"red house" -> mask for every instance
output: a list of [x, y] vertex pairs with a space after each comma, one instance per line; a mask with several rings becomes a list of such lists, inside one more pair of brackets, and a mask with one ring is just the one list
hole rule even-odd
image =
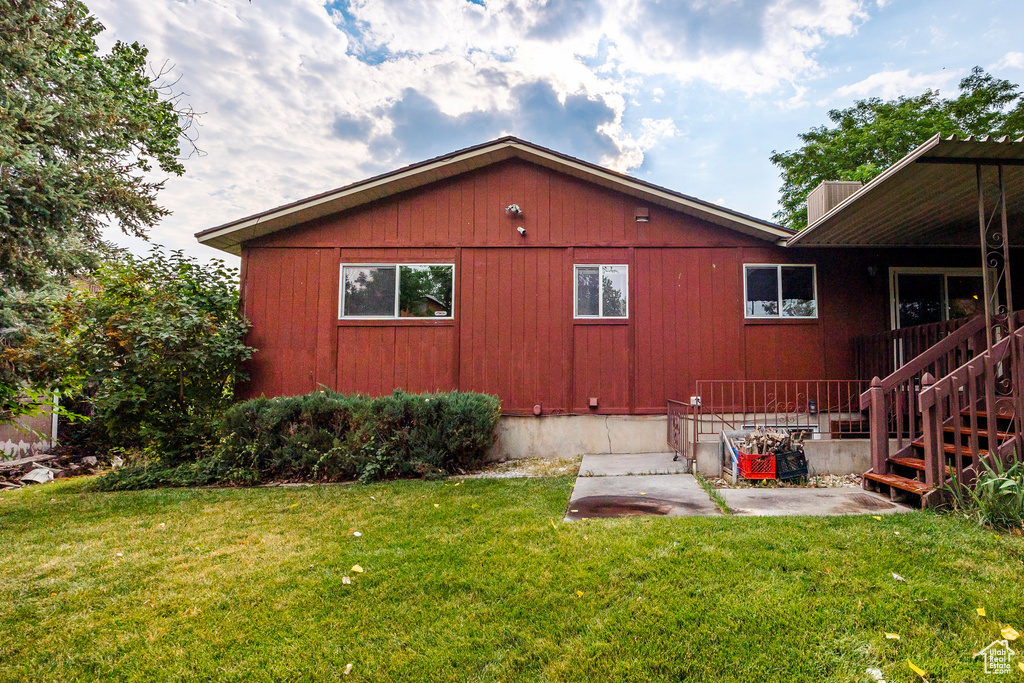
[[[673, 399], [687, 406], [676, 411], [702, 414], [682, 440], [698, 442], [697, 433], [753, 420], [804, 419], [824, 441], [868, 431], [858, 398], [873, 374], [886, 375], [957, 327], [956, 320], [980, 313], [986, 291], [976, 237], [934, 240], [924, 228], [902, 240], [897, 215], [929, 209], [886, 194], [895, 172], [868, 186], [824, 183], [810, 198], [812, 228], [797, 234], [788, 229], [507, 136], [197, 233], [198, 241], [241, 256], [243, 311], [252, 323], [249, 396], [305, 393], [321, 387], [378, 395], [400, 388], [412, 392], [459, 389], [499, 395], [506, 417], [498, 450], [510, 455], [664, 450], [667, 406]], [[864, 451], [837, 468], [853, 470], [868, 462]], [[890, 204], [877, 207], [871, 199], [886, 196]], [[735, 419], [714, 423], [715, 411]]]

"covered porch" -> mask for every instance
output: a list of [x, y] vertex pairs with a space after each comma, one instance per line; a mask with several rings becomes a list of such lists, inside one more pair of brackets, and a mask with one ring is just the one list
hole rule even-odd
[[[1021, 316], [1011, 313], [1024, 303], [1024, 294], [1013, 285], [1012, 270], [1020, 261], [1024, 235], [1024, 141], [942, 138], [935, 136], [787, 242], [793, 248], [973, 248], [976, 258], [944, 273], [910, 269], [890, 274], [894, 330], [856, 340], [858, 373], [869, 385], [859, 398], [870, 440], [871, 467], [864, 475], [865, 487], [889, 492], [895, 498], [910, 496], [928, 506], [943, 499], [942, 486], [953, 479], [969, 484], [978, 472], [982, 460], [1007, 462], [1021, 458], [1024, 336]], [[901, 284], [913, 295], [900, 298]]]

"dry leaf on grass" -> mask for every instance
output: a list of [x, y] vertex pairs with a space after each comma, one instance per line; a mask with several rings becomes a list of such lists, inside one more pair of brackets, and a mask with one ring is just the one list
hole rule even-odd
[[357, 564], [352, 567], [350, 571], [354, 572], [355, 573], [362, 573], [364, 572], [363, 568], [359, 565]]
[[344, 671], [344, 675], [350, 675], [353, 669], [353, 665], [352, 663], [348, 663]]
[[351, 578], [347, 576], [343, 576], [341, 580], [342, 580], [343, 585], [351, 585]]
[[892, 576], [896, 581], [905, 582], [905, 578], [898, 574], [894, 572], [892, 572]]
[[912, 671], [920, 677], [923, 678], [927, 675], [927, 672], [915, 665], [912, 661], [908, 659], [907, 662]]
[[1013, 641], [1019, 638], [1020, 634], [1011, 626], [1007, 625], [1006, 627], [1001, 630], [1001, 634], [1005, 639], [1009, 641]]
[[899, 634], [886, 632], [885, 635], [886, 639], [895, 640], [899, 640], [901, 639]]
[[978, 607], [976, 610], [978, 616], [985, 617], [986, 615], [986, 611], [984, 607]]

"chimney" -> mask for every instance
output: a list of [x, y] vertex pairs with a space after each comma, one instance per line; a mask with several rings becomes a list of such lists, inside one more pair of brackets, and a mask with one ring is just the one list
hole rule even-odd
[[857, 192], [862, 186], [861, 181], [824, 181], [809, 193], [807, 198], [808, 214], [808, 225], [812, 225], [840, 203]]

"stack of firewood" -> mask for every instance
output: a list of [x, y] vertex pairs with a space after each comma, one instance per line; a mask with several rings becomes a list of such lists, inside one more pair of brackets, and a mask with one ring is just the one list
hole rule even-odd
[[799, 438], [795, 437], [791, 433], [774, 430], [763, 427], [758, 427], [748, 434], [740, 444], [740, 448], [744, 453], [753, 454], [776, 454], [802, 450], [802, 443]]

